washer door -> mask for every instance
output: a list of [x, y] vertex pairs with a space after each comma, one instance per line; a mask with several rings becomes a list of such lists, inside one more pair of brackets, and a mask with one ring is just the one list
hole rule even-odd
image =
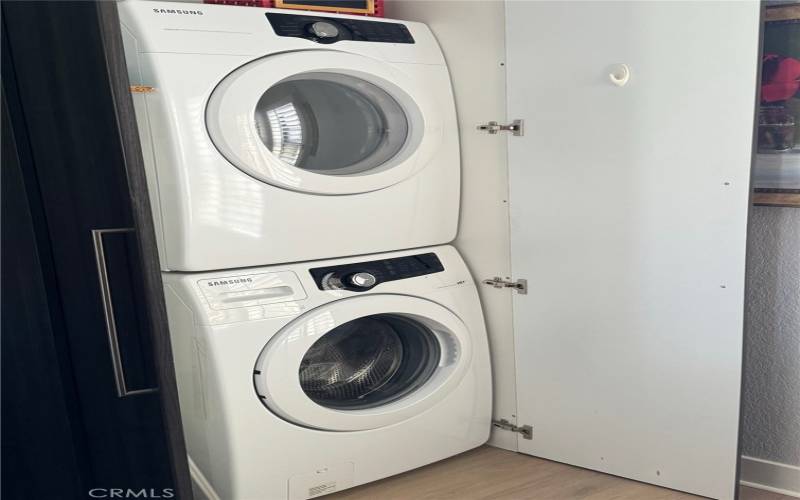
[[288, 325], [274, 336], [259, 355], [254, 371], [255, 390], [268, 409], [284, 419], [303, 426], [335, 431], [366, 430], [390, 425], [419, 414], [437, 403], [456, 387], [471, 359], [471, 345], [467, 328], [460, 319], [447, 309], [433, 302], [419, 298], [396, 295], [373, 295], [340, 300], [310, 311]]
[[383, 189], [410, 177], [427, 163], [442, 140], [442, 120], [438, 105], [429, 98], [423, 83], [388, 64], [367, 57], [333, 51], [308, 50], [272, 55], [244, 65], [227, 76], [211, 94], [206, 111], [206, 123], [211, 140], [224, 157], [238, 168], [257, 179], [282, 188], [317, 194], [355, 194]]

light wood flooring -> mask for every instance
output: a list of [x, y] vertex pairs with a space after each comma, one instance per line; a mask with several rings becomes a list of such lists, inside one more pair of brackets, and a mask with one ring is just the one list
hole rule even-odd
[[[700, 497], [584, 469], [491, 447], [484, 446], [440, 462], [396, 476], [324, 497], [327, 500], [532, 500], [590, 499], [597, 500], [696, 500]], [[789, 497], [742, 486], [740, 500], [796, 500]]]

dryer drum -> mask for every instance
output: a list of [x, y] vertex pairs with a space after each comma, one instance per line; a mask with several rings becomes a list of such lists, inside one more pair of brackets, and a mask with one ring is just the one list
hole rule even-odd
[[314, 343], [302, 359], [299, 371], [300, 384], [306, 395], [319, 405], [334, 409], [351, 410], [377, 407], [397, 400], [419, 388], [432, 376], [439, 364], [441, 351], [437, 338], [425, 325], [409, 317], [390, 314], [378, 314], [355, 319], [333, 329]]
[[260, 139], [275, 156], [292, 166], [325, 175], [343, 175], [360, 173], [380, 167], [396, 155], [407, 142], [409, 130], [408, 120], [401, 105], [388, 93], [376, 85], [349, 75], [319, 72], [310, 72], [283, 80], [264, 92], [255, 107], [255, 123]]

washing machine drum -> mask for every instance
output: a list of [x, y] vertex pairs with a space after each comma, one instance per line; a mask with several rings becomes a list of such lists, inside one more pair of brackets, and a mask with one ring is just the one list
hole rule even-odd
[[306, 395], [319, 405], [336, 409], [360, 409], [380, 406], [396, 400], [413, 391], [427, 381], [436, 369], [441, 354], [438, 342], [431, 331], [420, 323], [400, 316], [386, 315], [374, 315], [353, 320], [334, 329], [314, 343], [303, 358], [299, 371], [300, 384]]
[[431, 301], [411, 296], [377, 294], [335, 301], [302, 314], [273, 335], [261, 351], [253, 369], [255, 392], [266, 409], [284, 420], [301, 426], [332, 431], [352, 431], [373, 429], [394, 424], [418, 415], [447, 398], [459, 384], [471, 362], [472, 344], [469, 328], [452, 311]]

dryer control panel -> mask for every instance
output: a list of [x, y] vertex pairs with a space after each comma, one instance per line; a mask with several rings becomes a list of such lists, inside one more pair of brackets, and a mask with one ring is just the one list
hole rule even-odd
[[394, 258], [309, 269], [312, 277], [320, 290], [346, 290], [360, 292], [369, 290], [381, 283], [431, 274], [444, 271], [444, 267], [435, 252]]
[[414, 44], [414, 40], [408, 28], [402, 23], [383, 22], [319, 16], [288, 14], [268, 12], [266, 16], [276, 34], [280, 36], [304, 38], [318, 43], [328, 44], [343, 40], [371, 42]]

